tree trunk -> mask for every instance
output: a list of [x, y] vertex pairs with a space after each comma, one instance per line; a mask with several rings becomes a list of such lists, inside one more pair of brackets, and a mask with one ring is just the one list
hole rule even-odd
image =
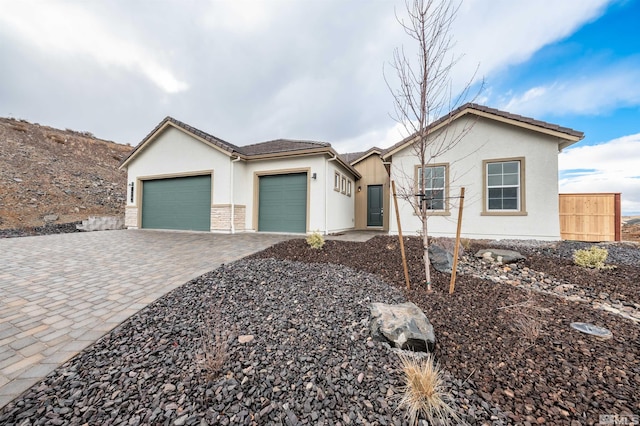
[[422, 207], [422, 213], [421, 211], [422, 219], [423, 249], [423, 258], [425, 269], [425, 273], [427, 288], [427, 292], [432, 292], [431, 280], [430, 269], [430, 262], [428, 254], [429, 243], [428, 242], [428, 232], [426, 212], [427, 203], [423, 196]]

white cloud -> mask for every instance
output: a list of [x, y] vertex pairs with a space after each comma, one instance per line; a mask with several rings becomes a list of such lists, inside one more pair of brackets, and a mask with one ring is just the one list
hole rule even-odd
[[621, 137], [602, 144], [565, 149], [559, 156], [559, 164], [560, 176], [559, 185], [561, 193], [608, 192], [622, 192], [621, 200], [623, 214], [640, 214], [640, 154], [640, 133], [632, 135]]
[[59, 55], [88, 56], [105, 67], [116, 66], [141, 73], [164, 91], [168, 93], [177, 93], [187, 89], [188, 85], [173, 75], [170, 69], [159, 61], [157, 55], [123, 34], [131, 36], [130, 32], [118, 25], [118, 22], [105, 22], [93, 14], [80, 3], [73, 3], [54, 1], [36, 1], [22, 0], [1, 2], [3, 11], [0, 15], [0, 24], [15, 37], [47, 54], [56, 56], [59, 61]]
[[339, 153], [356, 152], [363, 151], [375, 146], [384, 149], [389, 147], [403, 139], [406, 132], [403, 125], [396, 123], [393, 127], [377, 129], [365, 133], [356, 137], [342, 140], [341, 140], [331, 144]]
[[471, 77], [469, 73], [479, 64], [478, 77], [488, 76], [509, 66], [524, 62], [541, 48], [568, 36], [583, 25], [601, 15], [610, 0], [559, 1], [554, 0], [518, 1], [508, 0], [472, 0], [463, 2], [457, 16], [454, 29], [457, 40], [455, 50], [458, 55], [464, 55], [455, 70], [456, 78], [459, 82]]
[[563, 79], [545, 85], [532, 88], [521, 94], [517, 94], [504, 101], [500, 107], [505, 110], [531, 116], [559, 115], [566, 114], [595, 115], [606, 113], [616, 108], [640, 104], [640, 87], [637, 83], [640, 79], [640, 60], [633, 63], [625, 63], [603, 69], [598, 69], [597, 74], [575, 77], [568, 76]]

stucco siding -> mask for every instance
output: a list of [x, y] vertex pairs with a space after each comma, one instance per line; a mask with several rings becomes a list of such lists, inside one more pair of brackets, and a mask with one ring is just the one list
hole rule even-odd
[[[455, 236], [458, 212], [460, 187], [465, 187], [466, 193], [462, 224], [463, 237], [501, 239], [507, 238], [553, 240], [560, 239], [558, 203], [558, 142], [555, 138], [491, 120], [464, 118], [454, 122], [447, 135], [459, 134], [467, 126], [472, 126], [462, 141], [450, 150], [434, 158], [431, 163], [447, 164], [449, 168], [449, 187], [450, 207], [447, 214], [430, 216], [428, 222], [430, 236]], [[524, 158], [524, 186], [521, 190], [521, 202], [524, 202], [525, 211], [516, 215], [487, 215], [483, 210], [484, 173], [483, 160], [515, 159]], [[408, 148], [392, 156], [392, 176], [397, 185], [409, 193], [415, 185], [417, 160], [415, 154]], [[399, 200], [403, 233], [416, 234], [421, 229], [420, 221], [408, 203]], [[390, 211], [390, 233], [398, 233], [394, 212]]]
[[181, 131], [170, 127], [160, 135], [133, 160], [128, 166], [128, 183], [137, 185], [136, 191], [137, 195], [132, 203], [129, 196], [127, 200], [127, 206], [137, 205], [140, 190], [139, 179], [180, 176], [207, 171], [213, 171], [212, 186], [212, 204], [218, 204], [229, 203], [230, 188], [229, 184], [230, 168], [230, 158], [225, 154], [211, 147]]
[[[326, 183], [328, 206], [327, 213], [327, 226], [326, 233], [333, 233], [355, 228], [355, 201], [356, 183], [352, 174], [333, 160], [327, 163], [329, 172], [326, 177]], [[336, 173], [345, 178], [345, 183], [346, 187], [344, 193], [342, 190], [338, 191], [334, 190], [334, 178]], [[349, 183], [351, 186], [349, 194]]]

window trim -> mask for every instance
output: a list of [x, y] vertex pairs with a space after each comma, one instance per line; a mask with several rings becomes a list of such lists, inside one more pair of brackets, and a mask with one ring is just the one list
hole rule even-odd
[[351, 197], [352, 193], [352, 181], [349, 179], [348, 178], [347, 185], [347, 196]]
[[[443, 202], [444, 206], [443, 210], [428, 210], [428, 215], [439, 216], [447, 216], [451, 215], [450, 210], [450, 203], [448, 202], [450, 195], [450, 172], [449, 174], [450, 167], [450, 163], [427, 163], [424, 167], [444, 167], [445, 171], [445, 175], [444, 200]], [[414, 188], [415, 194], [418, 194], [420, 190], [420, 173], [421, 165], [417, 164], [414, 168]]]
[[347, 179], [346, 176], [342, 175], [341, 178], [341, 191], [339, 191], [343, 194], [346, 194], [346, 183]]
[[[482, 190], [483, 198], [482, 211], [481, 216], [524, 216], [528, 215], [526, 208], [526, 168], [525, 157], [511, 157], [509, 158], [502, 158], [483, 160], [482, 165], [482, 182], [483, 186]], [[516, 161], [520, 163], [519, 190], [519, 209], [515, 210], [488, 210], [488, 174], [487, 172], [488, 164], [497, 163], [513, 162]]]
[[340, 177], [341, 177], [340, 173], [336, 171], [334, 174], [334, 191], [339, 192], [340, 190]]

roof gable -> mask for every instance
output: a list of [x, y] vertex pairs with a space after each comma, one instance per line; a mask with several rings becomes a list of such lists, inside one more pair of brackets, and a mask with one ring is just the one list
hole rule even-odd
[[[471, 103], [467, 103], [443, 116], [429, 125], [427, 130], [431, 133], [451, 124], [454, 121], [464, 116], [469, 114], [501, 122], [558, 138], [558, 143], [560, 150], [584, 138], [584, 133], [573, 129], [519, 115], [477, 104]], [[382, 154], [383, 159], [387, 159], [394, 154], [402, 150], [413, 143], [416, 138], [414, 134], [385, 150]]]
[[174, 128], [186, 133], [195, 139], [225, 154], [230, 157], [235, 156], [244, 160], [257, 160], [269, 158], [282, 158], [292, 156], [324, 154], [333, 157], [355, 176], [358, 180], [361, 176], [349, 163], [344, 161], [332, 147], [330, 143], [313, 141], [285, 139], [279, 139], [248, 145], [242, 147], [232, 144], [169, 116], [167, 116], [137, 145], [121, 163], [120, 168], [124, 168], [165, 131], [169, 128]]
[[184, 123], [169, 116], [167, 116], [137, 145], [121, 163], [120, 168], [126, 167], [133, 159], [156, 139], [160, 135], [169, 128], [175, 128], [188, 134], [200, 141], [230, 156], [234, 154], [240, 154], [240, 148], [223, 140]]
[[364, 160], [372, 155], [379, 155], [384, 151], [377, 147], [373, 147], [368, 150], [361, 152], [357, 152], [342, 154], [343, 159], [351, 165], [354, 166], [358, 163]]

